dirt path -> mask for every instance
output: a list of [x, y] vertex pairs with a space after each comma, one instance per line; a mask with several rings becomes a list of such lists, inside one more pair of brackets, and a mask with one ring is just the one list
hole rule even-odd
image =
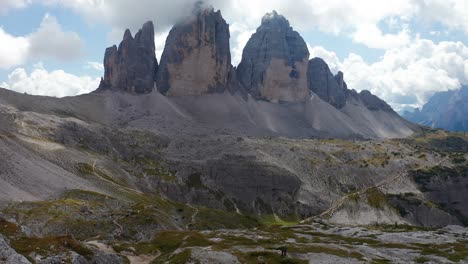
[[124, 189], [128, 191], [134, 192], [141, 195], [144, 195], [144, 193], [138, 190], [121, 185], [114, 182], [103, 177], [99, 175], [96, 170], [97, 165], [97, 159], [94, 159], [91, 155], [90, 153], [86, 152], [88, 156], [93, 162], [92, 166], [93, 174], [100, 179], [117, 187], [123, 188]]
[[[337, 201], [329, 208], [317, 216], [311, 217], [300, 222], [302, 223], [306, 223], [316, 217], [323, 217], [327, 216], [332, 217], [336, 210], [337, 210], [349, 199], [352, 197], [359, 196], [359, 197], [364, 194], [371, 189], [375, 188], [379, 188], [383, 187], [400, 179], [403, 177], [408, 175], [408, 173], [406, 172], [400, 172], [395, 176], [388, 179], [386, 179], [374, 185], [365, 188], [360, 190], [346, 195], [342, 197]], [[434, 166], [440, 166], [443, 162], [447, 160], [449, 158], [444, 158], [435, 164]], [[416, 169], [417, 170], [421, 169], [423, 168], [428, 166], [421, 166]]]
[[120, 229], [119, 234], [119, 235], [122, 234], [123, 230], [123, 227], [117, 222], [120, 220], [124, 218], [126, 216], [121, 216], [113, 220], [113, 223]]
[[150, 255], [142, 255], [136, 256], [132, 254], [126, 253], [124, 252], [118, 253], [111, 247], [100, 242], [96, 241], [88, 241], [90, 242], [86, 242], [86, 244], [97, 247], [99, 250], [105, 253], [118, 255], [126, 257], [130, 262], [130, 264], [150, 264], [153, 260], [159, 256], [159, 255], [154, 256]]
[[198, 216], [199, 211], [200, 210], [188, 203], [187, 204], [187, 205], [188, 206], [194, 210], [195, 210], [195, 212], [192, 216], [191, 218], [191, 222], [188, 224], [187, 224], [186, 228], [189, 230], [191, 225], [195, 225], [197, 214]]
[[319, 215], [321, 217], [329, 216], [331, 217], [337, 209], [339, 209], [348, 199], [352, 197], [359, 196], [359, 197], [364, 194], [371, 189], [376, 188], [380, 188], [388, 184], [392, 183], [396, 181], [402, 177], [407, 175], [407, 173], [405, 172], [401, 172], [394, 177], [385, 180], [379, 183], [372, 186], [367, 187], [359, 191], [351, 193], [342, 197], [340, 200], [331, 207]]

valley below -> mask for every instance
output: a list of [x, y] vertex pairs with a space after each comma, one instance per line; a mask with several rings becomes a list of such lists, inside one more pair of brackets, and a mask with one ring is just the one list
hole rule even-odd
[[[368, 139], [357, 137], [329, 138], [320, 134], [304, 135], [300, 127], [285, 125], [290, 119], [279, 119], [263, 127], [251, 114], [250, 118], [239, 118], [235, 102], [245, 102], [241, 98], [231, 95], [214, 95], [215, 100], [227, 102], [208, 118], [203, 98], [167, 99], [159, 95], [132, 96], [116, 93], [94, 94], [61, 99], [24, 95], [2, 90], [0, 97], [0, 182], [0, 262], [13, 263], [148, 263], [464, 263], [468, 256], [467, 231], [468, 215], [466, 204], [468, 200], [468, 137], [464, 134], [421, 128], [419, 132], [406, 138]], [[301, 108], [304, 104], [276, 104], [256, 102], [253, 107], [280, 108], [291, 113]], [[281, 249], [287, 249], [287, 257], [281, 257]], [[154, 105], [149, 112], [147, 105]]]

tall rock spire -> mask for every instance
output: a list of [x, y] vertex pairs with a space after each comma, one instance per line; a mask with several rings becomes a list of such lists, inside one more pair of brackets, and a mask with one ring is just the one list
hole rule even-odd
[[266, 14], [263, 18], [261, 25], [252, 36], [244, 49], [242, 59], [237, 71], [237, 75], [243, 87], [255, 97], [272, 101], [305, 101], [309, 95], [309, 91], [307, 87], [307, 69], [309, 56], [309, 52], [305, 42], [298, 32], [294, 31], [287, 20], [276, 12]]
[[157, 76], [157, 84], [159, 92], [173, 96], [199, 95], [216, 92], [222, 92], [228, 87], [229, 75], [232, 68], [231, 61], [229, 38], [230, 39], [229, 26], [223, 18], [220, 11], [215, 12], [212, 7], [206, 8], [203, 4], [197, 3], [194, 9], [192, 17], [186, 21], [179, 23], [172, 28], [167, 39]]
[[384, 101], [365, 89], [359, 93], [354, 90], [349, 90], [346, 83], [344, 80], [344, 75], [340, 70], [334, 77], [326, 62], [320, 58], [314, 58], [309, 61], [308, 72], [307, 70], [308, 85], [309, 89], [323, 100], [338, 109], [341, 109], [345, 107], [347, 103], [353, 100], [360, 103], [371, 111], [385, 111], [394, 113], [394, 110]]
[[158, 64], [155, 54], [154, 31], [153, 23], [150, 21], [144, 24], [134, 37], [128, 29], [125, 31], [123, 39], [118, 48], [115, 45], [106, 49], [104, 60], [105, 75], [99, 87], [100, 90], [116, 90], [139, 94], [148, 93], [154, 89], [155, 80]]
[[319, 96], [323, 100], [329, 103], [339, 109], [345, 106], [348, 94], [348, 90], [343, 78], [343, 73], [339, 72], [335, 77], [333, 75], [329, 68], [327, 64], [323, 59], [319, 58], [314, 58], [309, 61], [308, 72], [307, 74], [308, 78], [308, 83], [309, 89]]

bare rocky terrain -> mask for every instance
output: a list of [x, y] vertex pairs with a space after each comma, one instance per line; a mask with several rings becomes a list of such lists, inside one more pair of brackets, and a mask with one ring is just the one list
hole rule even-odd
[[[468, 261], [467, 229], [468, 219], [468, 138], [465, 134], [428, 129], [404, 120], [385, 102], [369, 92], [348, 89], [342, 72], [333, 75], [324, 60], [316, 59], [307, 62], [309, 55], [302, 39], [285, 18], [275, 12], [266, 15], [244, 51], [242, 68], [230, 66], [229, 28], [219, 12], [197, 6], [190, 20], [176, 25], [171, 32], [159, 66], [154, 55], [153, 24], [148, 21], [134, 37], [128, 29], [120, 45], [108, 48], [104, 58], [105, 76], [94, 93], [64, 98], [39, 97], [0, 89], [0, 263], [374, 263], [460, 263]], [[281, 257], [280, 250], [287, 251], [287, 256]]]
[[[229, 107], [237, 110], [249, 105], [256, 111], [268, 109], [263, 117], [284, 111], [294, 112], [302, 105], [278, 104], [248, 100], [228, 94], [218, 94], [201, 97], [168, 98], [156, 93], [139, 96], [110, 92], [61, 99], [24, 95], [5, 90], [0, 90], [1, 172], [2, 228], [0, 232], [15, 250], [35, 263], [46, 263], [47, 258], [69, 259], [77, 263], [107, 263], [93, 260], [101, 257], [117, 258], [124, 263], [134, 257], [151, 261], [134, 263], [179, 263], [171, 258], [184, 258], [203, 263], [223, 263], [229, 259], [233, 263], [275, 263], [279, 255], [277, 248], [286, 243], [292, 261], [320, 260], [324, 263], [370, 262], [387, 259], [396, 263], [427, 260], [436, 263], [463, 261], [467, 251], [463, 230], [458, 236], [438, 238], [439, 228], [449, 225], [467, 225], [466, 201], [468, 138], [462, 134], [425, 130], [420, 134], [401, 139], [330, 139], [309, 132], [303, 122], [277, 115], [273, 123], [261, 125], [248, 119], [249, 112], [233, 112]], [[310, 231], [328, 239], [329, 234], [323, 224], [334, 230], [357, 230], [349, 233], [330, 233], [350, 240], [336, 250], [336, 240], [308, 243], [306, 239], [317, 240], [314, 236], [301, 238]], [[157, 238], [166, 235], [179, 239], [172, 251], [165, 248], [166, 238]], [[433, 252], [426, 248], [438, 241], [443, 244], [442, 251]], [[359, 240], [362, 232], [368, 235], [377, 246]], [[23, 249], [32, 242], [23, 236], [46, 245]], [[274, 225], [293, 225], [286, 234]], [[185, 237], [195, 235], [200, 241], [184, 242]], [[414, 248], [405, 241], [416, 236]], [[118, 245], [132, 245], [122, 252]], [[220, 239], [229, 245], [215, 246]], [[229, 242], [226, 236], [242, 240]], [[211, 106], [226, 110], [211, 111]], [[380, 244], [397, 243], [386, 248]], [[371, 226], [376, 232], [363, 231]], [[276, 240], [276, 236], [283, 236], [284, 240]], [[428, 239], [421, 243], [420, 235]]]

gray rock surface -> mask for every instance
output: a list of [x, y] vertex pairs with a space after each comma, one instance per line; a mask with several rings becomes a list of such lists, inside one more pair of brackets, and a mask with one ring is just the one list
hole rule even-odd
[[382, 110], [380, 111], [394, 112], [392, 108], [386, 102], [374, 95], [369, 91], [365, 90], [362, 90], [358, 95], [359, 98], [369, 110], [375, 111]]
[[213, 8], [207, 8], [203, 5], [199, 3], [195, 8], [191, 17], [185, 21], [179, 23], [172, 28], [167, 39], [157, 76], [157, 83], [158, 89], [161, 93], [176, 96], [199, 95], [216, 92], [223, 92], [228, 86], [230, 72], [232, 67], [231, 63], [229, 26], [223, 18], [220, 11], [215, 12]]
[[348, 90], [346, 84], [343, 79], [343, 74], [344, 73], [340, 72], [334, 77], [328, 66], [324, 60], [320, 58], [314, 58], [309, 61], [307, 77], [308, 77], [308, 86], [310, 90], [316, 94], [323, 100], [340, 109], [346, 104], [348, 94]]
[[238, 77], [241, 83], [244, 87], [253, 97], [274, 101], [304, 101], [310, 96], [307, 87], [307, 68], [309, 53], [305, 42], [298, 32], [294, 31], [287, 20], [282, 16], [273, 11], [263, 17], [261, 25], [252, 36], [244, 49], [241, 62], [238, 67], [237, 72]]
[[9, 244], [1, 234], [0, 235], [0, 264], [28, 264], [32, 263], [30, 262], [23, 256], [19, 254], [14, 250], [11, 248]]
[[106, 49], [104, 60], [105, 75], [100, 84], [99, 90], [116, 90], [139, 94], [151, 92], [154, 88], [155, 80], [155, 76], [157, 71], [158, 65], [155, 55], [154, 28], [153, 23], [150, 21], [145, 23], [134, 37], [128, 29], [125, 31], [123, 39], [118, 48], [114, 46]]
[[344, 108], [347, 103], [361, 104], [371, 111], [382, 111], [392, 113], [394, 113], [393, 109], [384, 101], [366, 90], [364, 90], [359, 93], [354, 90], [349, 90], [346, 83], [344, 80], [344, 74], [340, 71], [334, 77], [326, 62], [320, 58], [314, 58], [309, 61], [307, 76], [309, 89], [320, 97], [324, 101], [334, 106], [335, 108], [340, 109]]

